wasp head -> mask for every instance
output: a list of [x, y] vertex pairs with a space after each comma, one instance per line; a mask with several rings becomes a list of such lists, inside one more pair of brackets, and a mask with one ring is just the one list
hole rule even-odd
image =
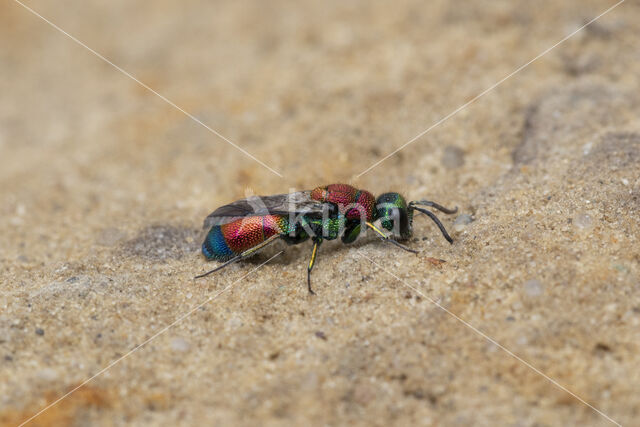
[[400, 240], [405, 240], [410, 238], [412, 234], [412, 222], [413, 212], [409, 209], [406, 201], [403, 196], [398, 193], [391, 192], [385, 193], [379, 196], [376, 201], [376, 219], [381, 219], [381, 226], [392, 233], [394, 237]]

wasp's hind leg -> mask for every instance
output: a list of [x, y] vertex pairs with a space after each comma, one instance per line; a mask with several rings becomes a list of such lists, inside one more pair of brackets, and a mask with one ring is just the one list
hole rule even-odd
[[313, 237], [314, 246], [313, 247], [311, 259], [308, 266], [307, 276], [308, 282], [308, 290], [310, 294], [315, 295], [315, 293], [311, 287], [311, 272], [315, 264], [317, 253], [319, 247], [322, 242], [322, 237]]
[[269, 238], [261, 243], [243, 252], [231, 259], [225, 262], [221, 265], [205, 273], [195, 276], [194, 279], [202, 278], [218, 271], [231, 264], [236, 262], [247, 258], [255, 254], [273, 242], [281, 236], [279, 235], [274, 235]]
[[383, 241], [391, 243], [406, 251], [417, 254], [419, 252], [418, 251], [410, 248], [400, 243], [386, 235], [386, 234], [379, 229], [373, 224], [369, 222], [366, 222], [366, 225], [377, 233]]

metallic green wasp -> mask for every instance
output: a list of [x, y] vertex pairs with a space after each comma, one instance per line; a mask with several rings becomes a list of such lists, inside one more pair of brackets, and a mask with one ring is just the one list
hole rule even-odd
[[[217, 209], [205, 219], [205, 227], [210, 229], [201, 249], [206, 258], [225, 262], [216, 268], [197, 277], [203, 277], [254, 254], [280, 238], [289, 244], [298, 244], [311, 238], [314, 244], [307, 272], [308, 291], [313, 294], [311, 286], [311, 272], [315, 264], [319, 247], [324, 240], [340, 239], [347, 244], [355, 241], [364, 227], [370, 228], [383, 240], [410, 252], [417, 253], [414, 249], [408, 248], [397, 241], [411, 238], [414, 212], [420, 212], [430, 217], [436, 224], [447, 241], [454, 242], [438, 218], [424, 207], [431, 207], [447, 214], [454, 214], [458, 209], [447, 209], [436, 203], [426, 200], [406, 202], [405, 198], [398, 193], [385, 193], [376, 198], [369, 192], [344, 184], [333, 184], [311, 190], [271, 196], [242, 199]], [[390, 237], [373, 223], [378, 220], [383, 229], [391, 233]]]

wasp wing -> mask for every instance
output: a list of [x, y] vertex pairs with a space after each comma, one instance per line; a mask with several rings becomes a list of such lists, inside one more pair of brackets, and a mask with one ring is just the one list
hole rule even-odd
[[310, 198], [311, 191], [301, 191], [292, 193], [267, 196], [254, 196], [247, 198], [238, 200], [232, 203], [220, 207], [205, 218], [203, 228], [209, 228], [216, 225], [222, 225], [244, 217], [252, 216], [302, 214], [309, 215], [322, 216], [326, 204]]

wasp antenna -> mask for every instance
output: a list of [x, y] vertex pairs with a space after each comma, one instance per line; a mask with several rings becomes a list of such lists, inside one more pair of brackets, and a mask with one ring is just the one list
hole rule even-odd
[[411, 206], [411, 208], [429, 216], [436, 224], [440, 230], [444, 237], [449, 243], [453, 243], [453, 239], [451, 238], [443, 225], [440, 221], [435, 215], [435, 214], [430, 211], [429, 210], [413, 206]]
[[409, 206], [414, 207], [412, 206], [419, 205], [433, 207], [433, 208], [446, 214], [452, 214], [457, 213], [458, 209], [457, 205], [454, 209], [450, 209], [442, 206], [432, 201], [426, 200], [421, 200], [419, 201], [413, 201], [409, 203]]
[[202, 278], [220, 270], [225, 267], [233, 263], [238, 261], [244, 257], [241, 256], [237, 256], [215, 268], [205, 273], [195, 276], [194, 279]]

